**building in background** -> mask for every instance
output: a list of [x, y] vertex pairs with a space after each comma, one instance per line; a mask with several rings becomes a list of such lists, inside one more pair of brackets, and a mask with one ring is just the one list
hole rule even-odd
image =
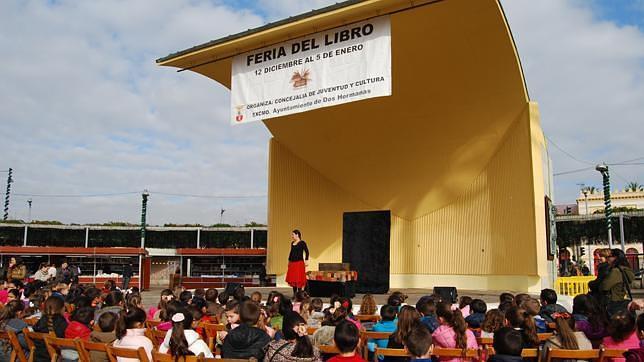
[[[625, 209], [644, 210], [644, 191], [625, 191], [611, 191], [611, 202], [613, 210]], [[604, 207], [604, 196], [602, 190], [596, 189], [598, 190], [592, 190], [585, 195], [582, 192], [577, 199], [576, 204], [580, 215], [587, 215], [599, 212], [603, 213]]]

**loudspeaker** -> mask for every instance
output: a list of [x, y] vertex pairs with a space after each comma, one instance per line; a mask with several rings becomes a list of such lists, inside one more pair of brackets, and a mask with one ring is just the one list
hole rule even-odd
[[457, 294], [457, 289], [454, 287], [434, 287], [433, 290], [433, 294], [439, 295], [444, 302], [455, 303], [457, 302], [458, 292]]
[[230, 282], [228, 283], [226, 283], [225, 290], [224, 290], [229, 296], [233, 296], [232, 295], [237, 288], [242, 287], [242, 283]]

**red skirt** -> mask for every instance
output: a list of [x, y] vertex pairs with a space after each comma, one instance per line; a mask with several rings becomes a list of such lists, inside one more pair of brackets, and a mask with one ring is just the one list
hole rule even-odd
[[288, 268], [286, 276], [286, 282], [292, 287], [300, 288], [304, 288], [306, 284], [306, 278], [305, 265], [304, 261], [297, 261], [288, 263]]

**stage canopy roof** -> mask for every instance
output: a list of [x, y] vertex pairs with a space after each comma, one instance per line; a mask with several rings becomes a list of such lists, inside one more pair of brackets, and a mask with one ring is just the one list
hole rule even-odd
[[501, 144], [510, 125], [525, 110], [528, 96], [520, 63], [511, 34], [499, 2], [494, 0], [451, 0], [433, 1], [368, 0], [345, 2], [191, 48], [157, 60], [160, 65], [187, 69], [204, 75], [230, 88], [232, 56], [305, 35], [387, 14], [391, 15], [392, 51], [392, 96], [371, 99], [265, 120], [265, 124], [278, 142], [327, 178], [374, 208], [391, 210], [394, 214], [407, 219], [413, 219], [436, 210], [454, 201], [484, 169]]

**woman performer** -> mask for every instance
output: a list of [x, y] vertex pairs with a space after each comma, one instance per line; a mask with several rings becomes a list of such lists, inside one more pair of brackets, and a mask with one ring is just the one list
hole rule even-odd
[[289, 257], [288, 270], [286, 276], [286, 281], [293, 289], [294, 297], [296, 293], [304, 288], [306, 284], [306, 280], [305, 263], [308, 264], [309, 256], [309, 251], [305, 241], [301, 239], [301, 232], [297, 229], [292, 231], [291, 238], [291, 247]]

